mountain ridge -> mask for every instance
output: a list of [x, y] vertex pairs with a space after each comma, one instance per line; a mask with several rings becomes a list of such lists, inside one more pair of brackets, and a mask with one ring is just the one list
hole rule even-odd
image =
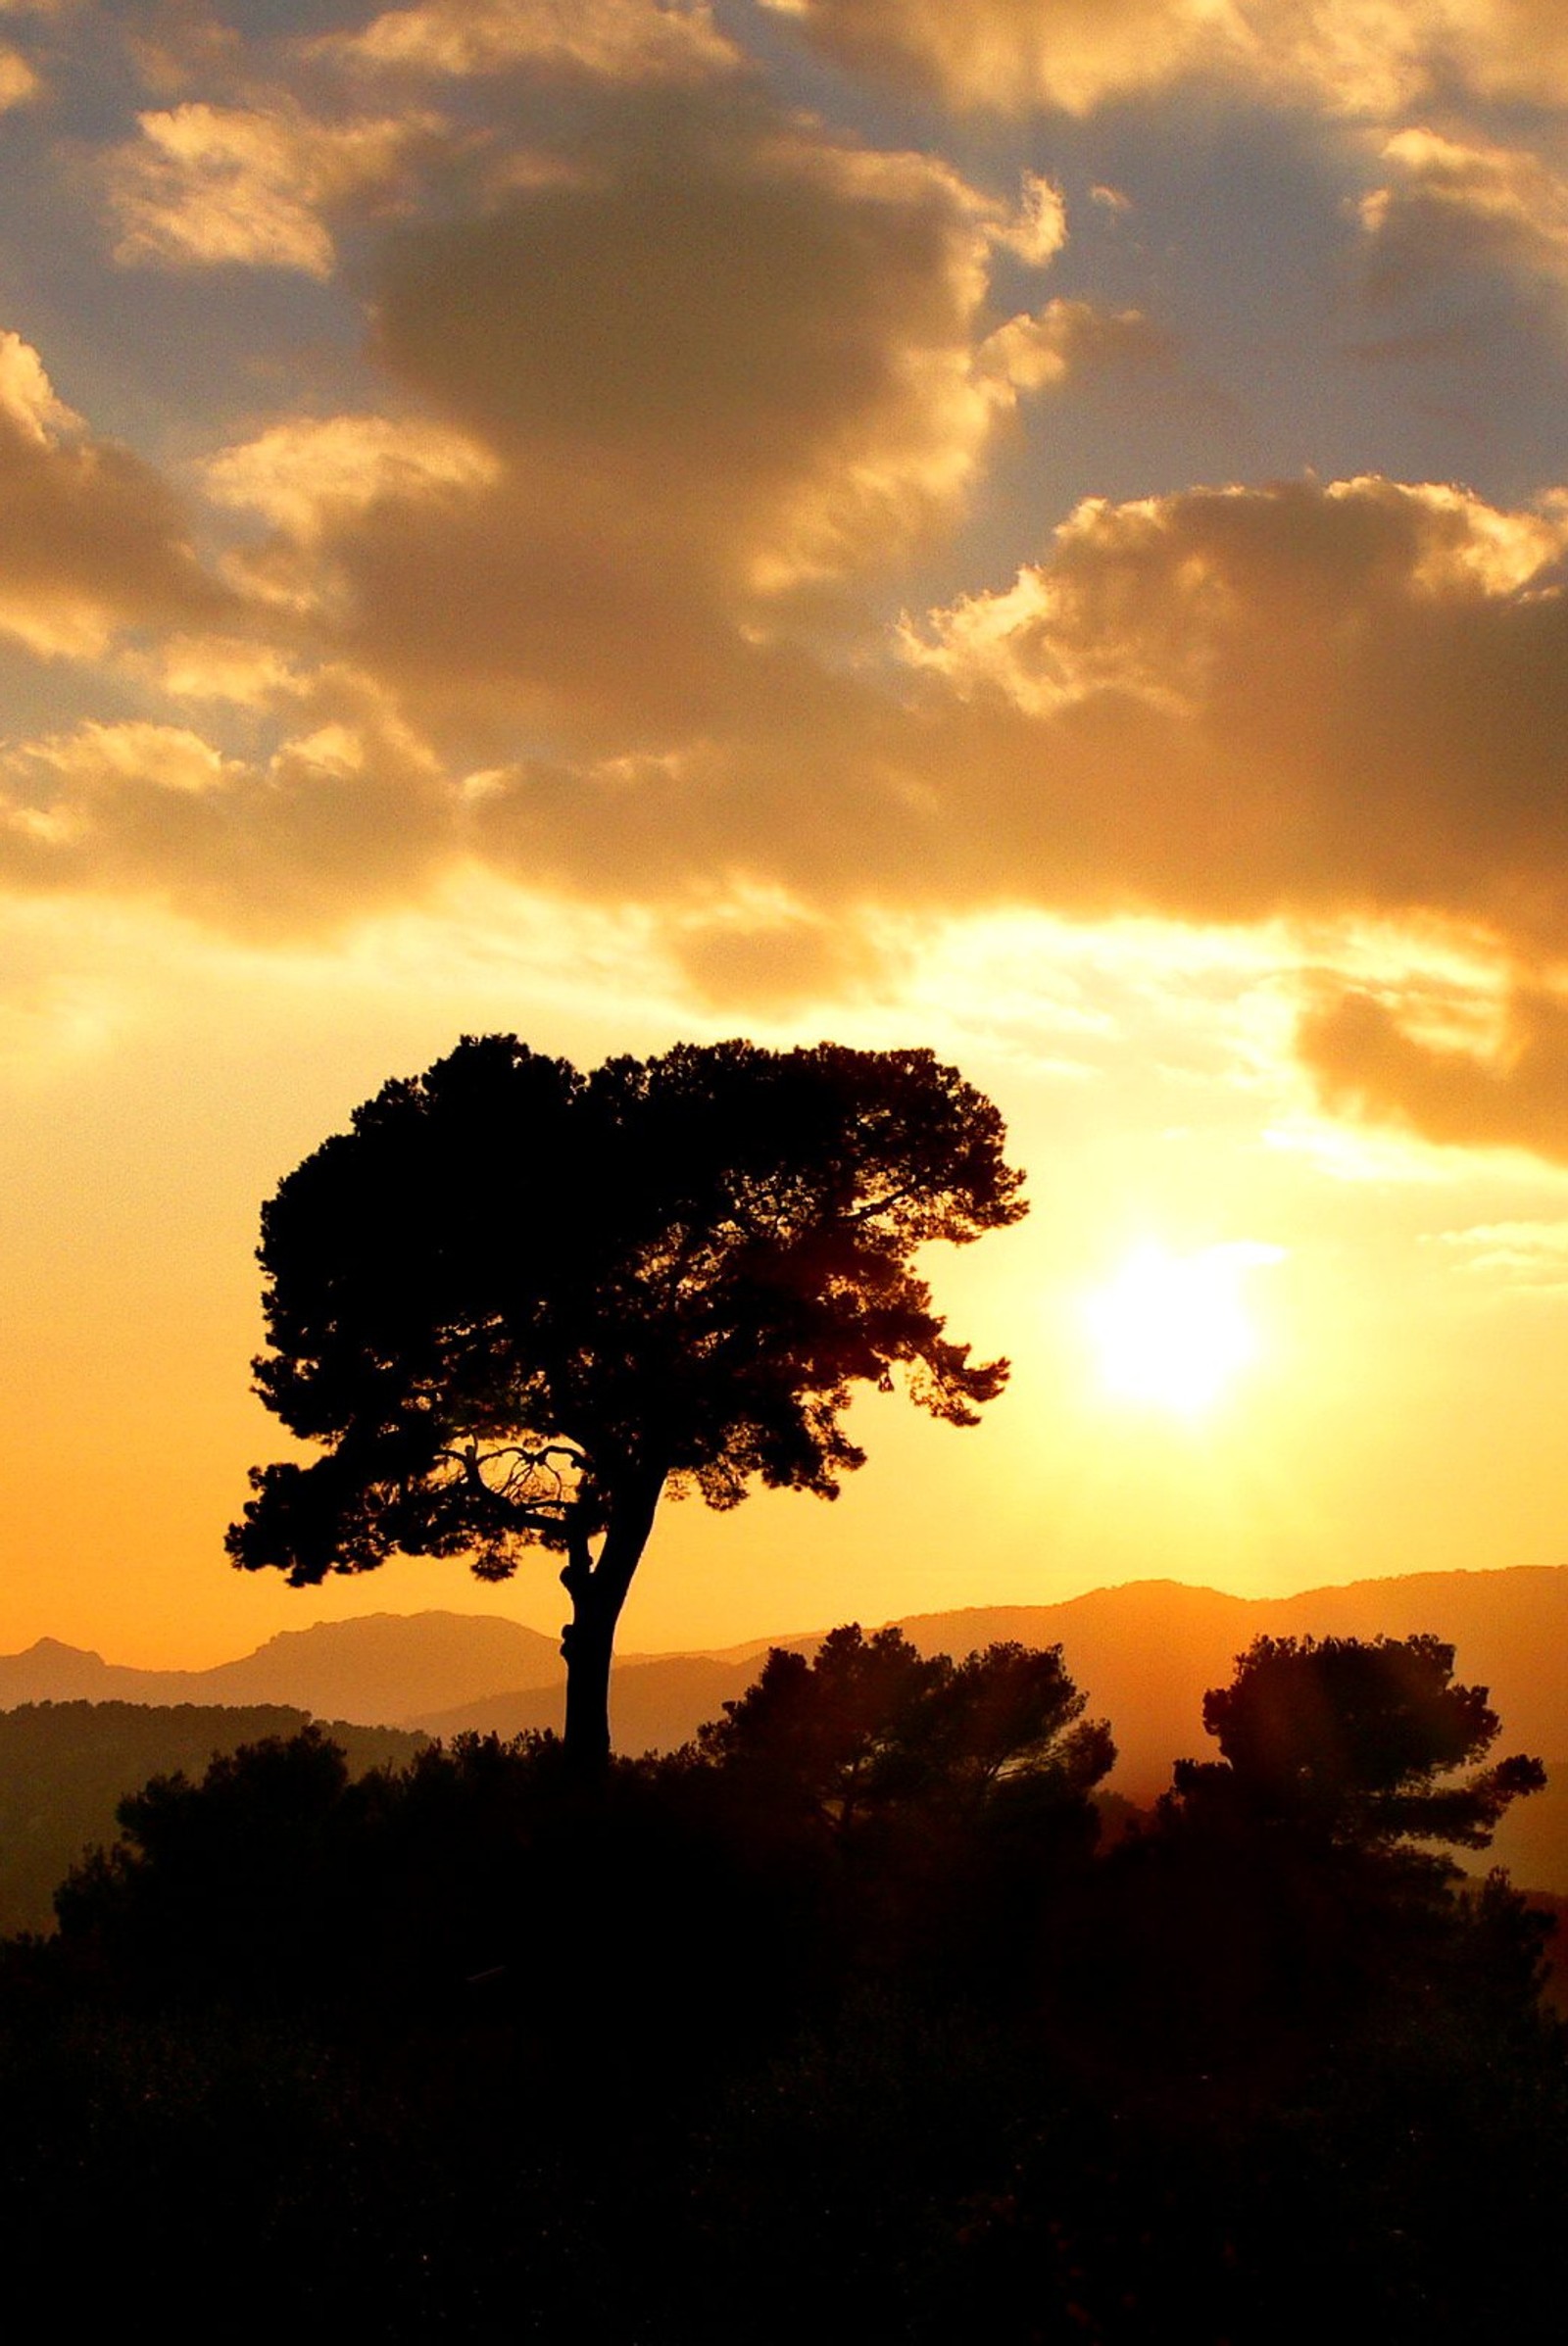
[[413, 1712], [469, 1701], [509, 1686], [541, 1685], [562, 1672], [557, 1640], [505, 1617], [431, 1610], [410, 1615], [379, 1613], [349, 1622], [313, 1624], [277, 1633], [248, 1654], [200, 1670], [147, 1670], [108, 1662], [98, 1653], [45, 1636], [18, 1654], [0, 1655], [0, 1711], [36, 1701], [122, 1700], [158, 1707], [190, 1702], [235, 1708], [272, 1701], [364, 1726], [402, 1725]]

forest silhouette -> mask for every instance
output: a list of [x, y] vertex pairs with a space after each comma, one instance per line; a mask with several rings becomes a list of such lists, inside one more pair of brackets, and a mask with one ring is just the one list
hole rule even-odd
[[1169, 1795], [1105, 1835], [1095, 1797], [1114, 1751], [1058, 1650], [997, 1645], [956, 1661], [848, 1624], [809, 1659], [783, 1649], [688, 1747], [583, 1776], [555, 1737], [462, 1737], [360, 1774], [316, 1726], [153, 1781], [120, 1806], [121, 1840], [77, 1864], [57, 1891], [57, 1933], [5, 1942], [1, 2040], [9, 2116], [0, 2161], [17, 2285], [58, 2272], [88, 2205], [99, 2253], [79, 2303], [107, 2320], [131, 2288], [172, 2335], [194, 2334], [245, 2273], [244, 2333], [352, 2322], [358, 2335], [784, 2341], [831, 2305], [847, 2332], [886, 2341], [1304, 2337], [1321, 2329], [1455, 2340], [1513, 2330], [1554, 2268], [1568, 2174], [1564, 2029], [1542, 1995], [1546, 1920], [1499, 1876], [1466, 1882], [1449, 1858], [1540, 1778], [1536, 1762], [1492, 1756], [1499, 1722], [1438, 1638], [1259, 1640], [1208, 1707], [1219, 1757], [1179, 1767]]
[[1441, 1635], [1258, 1637], [1201, 1708], [1217, 1757], [1181, 1759], [1152, 1809], [1105, 1800], [1116, 1736], [1060, 1646], [1001, 1639], [953, 1655], [845, 1623], [808, 1653], [779, 1647], [681, 1750], [632, 1759], [610, 1752], [605, 1699], [615, 1622], [665, 1487], [728, 1507], [756, 1481], [828, 1495], [861, 1458], [840, 1422], [855, 1386], [896, 1379], [936, 1417], [967, 1425], [1005, 1375], [949, 1340], [911, 1257], [932, 1239], [971, 1240], [1023, 1210], [995, 1109], [929, 1053], [687, 1049], [590, 1076], [493, 1036], [382, 1092], [283, 1184], [263, 1222], [269, 1339], [259, 1390], [318, 1459], [259, 1470], [233, 1557], [307, 1584], [409, 1548], [505, 1575], [530, 1543], [565, 1556], [566, 1735], [462, 1735], [377, 1759], [310, 1725], [158, 1772], [118, 1805], [119, 1839], [76, 1862], [57, 1887], [53, 1935], [15, 1934], [0, 1949], [0, 2181], [10, 2282], [22, 2302], [70, 2290], [78, 2322], [153, 2322], [164, 2334], [569, 2341], [587, 2346], [793, 2346], [808, 2327], [888, 2346], [1377, 2338], [1456, 2341], [1520, 2334], [1555, 2282], [1568, 2191], [1568, 2038], [1546, 1992], [1549, 1917], [1497, 1874], [1467, 1880], [1450, 1853], [1483, 1850], [1510, 1804], [1544, 1784]]

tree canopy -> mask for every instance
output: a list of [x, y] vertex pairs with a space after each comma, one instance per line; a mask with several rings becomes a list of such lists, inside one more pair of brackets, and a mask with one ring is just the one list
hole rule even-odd
[[1259, 1637], [1241, 1658], [1232, 1686], [1205, 1694], [1202, 1721], [1224, 1754], [1222, 1763], [1179, 1762], [1174, 1780], [1178, 1799], [1191, 1807], [1227, 1807], [1256, 1821], [1292, 1826], [1348, 1846], [1386, 1847], [1407, 1837], [1483, 1848], [1512, 1798], [1543, 1787], [1546, 1778], [1539, 1760], [1514, 1755], [1478, 1770], [1461, 1784], [1443, 1781], [1488, 1755], [1501, 1729], [1485, 1687], [1453, 1683], [1455, 1647], [1433, 1635], [1398, 1637]]
[[904, 1383], [915, 1403], [946, 1422], [968, 1426], [1005, 1382], [1005, 1361], [979, 1363], [948, 1337], [912, 1256], [933, 1240], [965, 1243], [1022, 1216], [1021, 1175], [1004, 1162], [1003, 1120], [985, 1098], [927, 1051], [861, 1051], [828, 1044], [779, 1052], [739, 1041], [611, 1060], [587, 1075], [506, 1035], [467, 1039], [419, 1077], [389, 1083], [282, 1183], [262, 1216], [268, 1351], [256, 1363], [257, 1391], [295, 1435], [324, 1446], [321, 1457], [253, 1470], [254, 1495], [228, 1540], [236, 1564], [282, 1569], [297, 1587], [375, 1567], [394, 1551], [467, 1555], [482, 1578], [508, 1577], [530, 1542], [563, 1551], [574, 1617], [565, 1634], [568, 1741], [584, 1759], [608, 1748], [608, 1677], [614, 1626], [665, 1489], [693, 1491], [717, 1509], [736, 1505], [752, 1482], [831, 1495], [864, 1455], [840, 1423], [856, 1385]]
[[1081, 1801], [1115, 1762], [1108, 1726], [1083, 1721], [1088, 1699], [1067, 1673], [1059, 1644], [1046, 1649], [1000, 1642], [956, 1662], [945, 1654], [923, 1655], [898, 1628], [883, 1629], [867, 1638], [857, 1623], [831, 1631], [813, 1657], [775, 1646], [754, 1686], [699, 1734], [699, 1750], [708, 1762], [736, 1772], [761, 1789], [793, 1795], [837, 1834], [851, 1832], [859, 1820], [903, 1806], [939, 1804], [970, 1817], [1009, 1792], [1046, 1791], [1058, 1800]]

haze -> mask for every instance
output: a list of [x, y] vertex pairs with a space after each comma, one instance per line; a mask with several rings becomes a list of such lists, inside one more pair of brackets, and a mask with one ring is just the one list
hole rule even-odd
[[[1, 1651], [50, 1634], [142, 1666], [203, 1667], [311, 1620], [438, 1605], [555, 1628], [564, 1608], [545, 1560], [499, 1593], [430, 1561], [302, 1595], [224, 1567], [221, 1535], [279, 1436], [248, 1392], [261, 1201], [376, 1086], [493, 1027], [585, 1063], [688, 1038], [930, 1045], [999, 1102], [1030, 1179], [1030, 1219], [930, 1268], [956, 1334], [1015, 1361], [1009, 1392], [968, 1435], [875, 1400], [858, 1413], [872, 1461], [837, 1505], [756, 1497], [733, 1517], [667, 1509], [626, 1614], [623, 1649], [712, 1645], [835, 1620], [1058, 1599], [1139, 1576], [1267, 1595], [1375, 1575], [1560, 1562], [1568, 1233], [1568, 1054], [1562, 795], [1568, 553], [1568, 33], [1550, 0], [1073, 0], [654, 6], [653, 0], [428, 0], [410, 8], [10, 1], [0, 17], [0, 1013]], [[1246, 1343], [1200, 1407], [1162, 1407], [1100, 1373], [1085, 1307], [1147, 1255], [1245, 1265]]]

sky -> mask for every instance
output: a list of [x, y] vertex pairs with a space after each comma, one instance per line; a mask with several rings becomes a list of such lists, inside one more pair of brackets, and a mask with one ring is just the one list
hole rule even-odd
[[542, 1556], [500, 1589], [417, 1558], [301, 1593], [223, 1560], [250, 1466], [290, 1450], [249, 1385], [262, 1331], [257, 1216], [275, 1184], [389, 1077], [416, 1073], [466, 1032], [507, 1031], [584, 1065], [686, 1039], [931, 1046], [998, 1102], [1029, 1180], [1029, 1218], [928, 1266], [952, 1333], [1014, 1363], [1008, 1390], [967, 1433], [877, 1396], [854, 1412], [871, 1460], [835, 1504], [770, 1493], [726, 1516], [667, 1507], [627, 1607], [621, 1645], [651, 1651], [1165, 1576], [1264, 1595], [1375, 1574], [1554, 1563], [1568, 1555], [1568, 12], [1549, 0], [431, 0], [382, 12], [334, 0], [0, 0], [0, 1650], [50, 1635], [142, 1665], [206, 1665], [313, 1620], [443, 1605], [557, 1627], [564, 1602]]

